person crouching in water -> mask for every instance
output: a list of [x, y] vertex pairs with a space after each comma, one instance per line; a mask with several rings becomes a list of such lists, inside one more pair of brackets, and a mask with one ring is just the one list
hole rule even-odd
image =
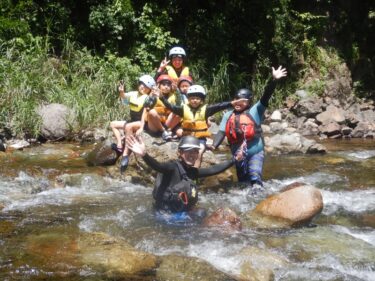
[[173, 213], [186, 213], [194, 216], [194, 208], [198, 201], [198, 188], [193, 180], [221, 173], [228, 168], [233, 165], [234, 161], [233, 159], [225, 161], [207, 168], [195, 168], [194, 165], [198, 158], [200, 146], [199, 140], [192, 136], [186, 136], [181, 139], [178, 146], [178, 159], [160, 163], [147, 153], [145, 145], [141, 137], [128, 136], [126, 140], [130, 149], [136, 154], [141, 156], [147, 165], [158, 172], [157, 178], [153, 192], [153, 197], [155, 201], [154, 207], [159, 211], [165, 211]]
[[238, 181], [249, 183], [251, 187], [263, 188], [262, 175], [264, 156], [264, 144], [262, 136], [261, 125], [264, 118], [264, 114], [275, 88], [277, 80], [287, 75], [286, 69], [281, 67], [275, 70], [272, 66], [272, 73], [273, 79], [268, 83], [260, 100], [255, 105], [251, 106], [253, 95], [251, 91], [247, 89], [241, 89], [236, 92], [234, 100], [244, 100], [236, 104], [233, 111], [225, 113], [220, 124], [220, 128], [213, 142], [212, 149], [216, 149], [226, 136], [230, 146], [232, 154], [236, 156], [236, 159], [242, 159], [236, 162], [236, 168]]
[[[138, 91], [131, 91], [125, 93], [125, 88], [123, 82], [121, 82], [118, 89], [121, 102], [125, 105], [129, 104], [130, 112], [130, 122], [140, 121], [142, 116], [143, 110], [143, 105], [145, 100], [148, 96], [152, 89], [156, 84], [155, 80], [149, 75], [141, 75], [138, 80]], [[124, 130], [125, 132], [125, 126], [127, 123], [127, 121], [111, 121], [110, 126], [116, 139], [116, 143], [111, 144], [112, 149], [116, 151], [118, 154], [122, 154], [124, 149], [123, 145], [121, 131]]]
[[211, 137], [211, 133], [208, 130], [207, 118], [220, 111], [231, 107], [240, 102], [242, 100], [237, 100], [230, 102], [223, 102], [212, 105], [208, 105], [204, 103], [206, 96], [206, 91], [201, 85], [191, 85], [187, 91], [187, 96], [188, 102], [181, 106], [172, 105], [168, 100], [162, 97], [160, 100], [164, 103], [164, 105], [174, 113], [178, 115], [182, 118], [181, 131], [177, 131], [177, 134], [194, 136], [199, 139], [200, 145], [199, 156], [195, 164], [195, 167], [199, 168], [202, 161], [203, 154], [206, 148], [207, 137]]

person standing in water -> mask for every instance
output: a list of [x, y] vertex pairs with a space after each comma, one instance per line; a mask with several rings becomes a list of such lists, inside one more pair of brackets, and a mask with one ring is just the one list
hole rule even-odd
[[236, 168], [238, 181], [248, 183], [250, 187], [263, 188], [262, 174], [264, 158], [264, 142], [262, 136], [261, 124], [264, 118], [264, 114], [276, 86], [277, 81], [288, 74], [286, 69], [280, 66], [276, 69], [272, 67], [272, 80], [269, 81], [260, 100], [252, 106], [253, 94], [249, 89], [242, 88], [238, 90], [235, 95], [234, 100], [243, 100], [234, 104], [234, 109], [224, 114], [221, 122], [219, 131], [216, 135], [211, 149], [216, 149], [226, 137], [230, 145], [231, 153], [241, 160], [236, 162]]

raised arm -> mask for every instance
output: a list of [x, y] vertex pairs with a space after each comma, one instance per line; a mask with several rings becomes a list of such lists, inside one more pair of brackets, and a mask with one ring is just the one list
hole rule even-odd
[[126, 138], [126, 143], [130, 150], [131, 150], [137, 155], [141, 156], [148, 166], [160, 173], [167, 173], [171, 171], [174, 167], [171, 163], [161, 163], [154, 159], [154, 158], [147, 154], [146, 147], [144, 143], [142, 138], [139, 136], [136, 137], [132, 135], [131, 135]]
[[277, 81], [283, 77], [287, 76], [287, 72], [285, 68], [282, 68], [282, 66], [279, 66], [276, 70], [273, 66], [272, 69], [272, 73], [273, 79], [270, 81], [269, 82], [265, 88], [263, 95], [260, 100], [261, 103], [266, 107], [268, 106], [269, 102], [270, 99], [275, 89]]

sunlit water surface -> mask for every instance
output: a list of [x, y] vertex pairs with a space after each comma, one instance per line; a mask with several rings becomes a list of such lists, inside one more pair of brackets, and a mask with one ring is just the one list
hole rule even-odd
[[[25, 163], [3, 161], [2, 165], [12, 165], [14, 176], [9, 173], [0, 177], [0, 205], [5, 206], [0, 213], [0, 280], [39, 280], [47, 276], [49, 280], [61, 280], [61, 272], [48, 271], [48, 267], [28, 255], [26, 242], [30, 235], [39, 235], [45, 233], [57, 233], [75, 235], [84, 232], [101, 232], [125, 238], [129, 243], [138, 249], [159, 255], [176, 254], [204, 259], [220, 270], [230, 274], [239, 274], [242, 256], [239, 251], [248, 246], [254, 246], [276, 254], [288, 261], [288, 265], [274, 269], [276, 280], [375, 280], [375, 142], [354, 143], [351, 147], [347, 142], [335, 142], [327, 155], [297, 155], [273, 157], [267, 156], [265, 166], [265, 193], [253, 196], [245, 189], [239, 189], [235, 183], [228, 193], [209, 193], [200, 195], [200, 206], [211, 212], [222, 206], [226, 206], [242, 214], [252, 209], [265, 197], [278, 191], [285, 185], [297, 181], [311, 184], [321, 189], [324, 202], [323, 212], [310, 227], [286, 230], [245, 229], [241, 232], [227, 233], [201, 226], [195, 222], [173, 225], [160, 222], [155, 216], [152, 207], [151, 188], [99, 176], [100, 171], [87, 169], [81, 162], [74, 162], [78, 168], [87, 174], [77, 184], [63, 188], [50, 188], [54, 183], [50, 174], [62, 169], [72, 173], [68, 159], [65, 164], [54, 164], [52, 169], [41, 158], [40, 163], [45, 172], [37, 176], [31, 176], [30, 169]], [[90, 268], [76, 266], [64, 274], [73, 276], [65, 280], [103, 280], [102, 276]], [[30, 161], [36, 156], [34, 151], [28, 156]]]

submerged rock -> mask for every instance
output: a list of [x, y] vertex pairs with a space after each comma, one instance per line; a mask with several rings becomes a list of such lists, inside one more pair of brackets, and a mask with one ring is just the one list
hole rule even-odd
[[112, 237], [103, 233], [86, 233], [81, 235], [78, 242], [78, 246], [82, 262], [96, 269], [105, 273], [109, 278], [121, 278], [125, 280], [153, 280], [154, 271], [158, 264], [158, 260], [157, 257], [151, 254], [137, 250], [128, 244], [123, 239]]
[[274, 270], [278, 268], [283, 268], [287, 267], [289, 263], [285, 258], [278, 255], [266, 249], [263, 249], [252, 246], [247, 246], [246, 248], [242, 249], [237, 258], [242, 261], [241, 266], [240, 280], [255, 281], [270, 281], [274, 280]]
[[160, 281], [177, 280], [181, 281], [194, 280], [217, 281], [234, 281], [237, 280], [220, 271], [216, 269], [211, 265], [207, 262], [198, 258], [190, 257], [186, 257], [174, 255], [160, 257], [162, 258], [161, 264], [157, 270], [156, 276], [157, 276], [156, 280]]

